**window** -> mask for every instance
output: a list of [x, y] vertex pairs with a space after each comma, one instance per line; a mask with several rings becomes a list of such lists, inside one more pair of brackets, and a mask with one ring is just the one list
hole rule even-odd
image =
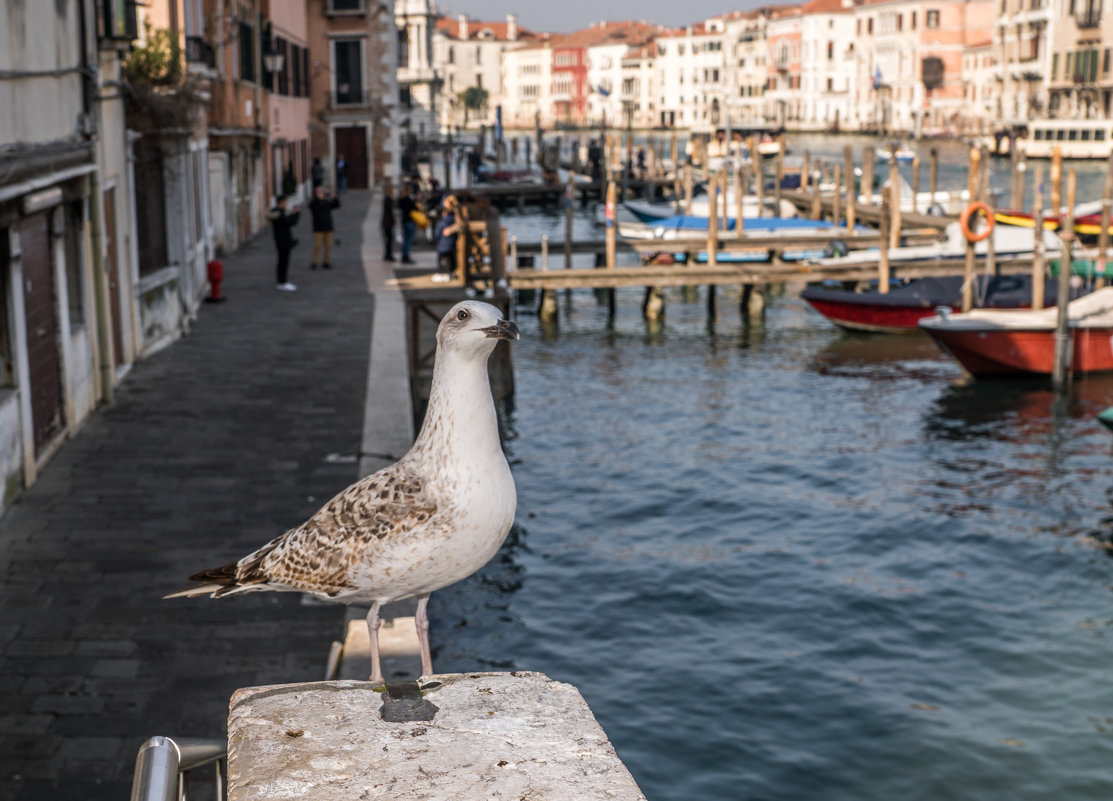
[[867, 34], [872, 35], [874, 26], [874, 22], [872, 17], [867, 19]]
[[364, 10], [364, 4], [363, 0], [328, 0], [328, 11], [333, 12], [360, 12]]
[[337, 104], [357, 104], [362, 102], [363, 93], [362, 88], [362, 39], [333, 40], [333, 64], [335, 100]]
[[239, 21], [237, 35], [239, 47], [239, 76], [241, 80], [254, 82], [256, 78], [255, 65], [255, 36], [253, 27], [250, 23]]
[[910, 29], [915, 30], [917, 26], [917, 22], [918, 12], [912, 10], [910, 18]]
[[1070, 129], [1068, 136], [1068, 141], [1076, 141], [1078, 138], [1079, 131], [1075, 129]]
[[896, 29], [899, 33], [903, 28], [903, 14], [896, 14]]
[[478, 65], [482, 64], [482, 45], [476, 45], [475, 56], [475, 63]]
[[827, 60], [834, 60], [835, 46], [833, 41], [829, 41], [827, 44]]
[[827, 87], [827, 91], [829, 92], [833, 91], [834, 87], [832, 78], [827, 78], [826, 81]]
[[1064, 80], [1071, 80], [1073, 77], [1073, 72], [1072, 68], [1073, 64], [1073, 52], [1067, 52], [1065, 59]]
[[1052, 56], [1050, 80], [1056, 80], [1058, 71], [1059, 54], [1055, 52]]
[[1036, 129], [1034, 133], [1034, 141], [1043, 141], [1044, 137], [1044, 131], [1041, 129]]
[[1099, 129], [1095, 131], [1095, 135], [1094, 137], [1095, 141], [1104, 141], [1106, 137], [1106, 133], [1105, 129]]
[[447, 63], [451, 64], [455, 64], [455, 57], [454, 47], [449, 46], [447, 52]]
[[282, 69], [275, 74], [276, 84], [275, 89], [279, 95], [290, 95], [289, 76], [291, 70], [291, 66], [288, 51], [288, 41], [281, 37], [276, 37], [275, 42], [275, 52], [281, 57], [282, 65]]
[[[65, 266], [70, 324], [71, 332], [80, 329], [85, 323], [84, 286], [83, 276], [84, 272], [84, 264], [82, 256], [83, 225], [84, 221], [83, 202], [76, 199], [66, 207], [64, 243], [65, 249]], [[105, 232], [111, 240], [116, 240], [116, 231]]]
[[1092, 133], [1090, 129], [1083, 129], [1081, 132], [1081, 141], [1090, 141], [1091, 137], [1091, 133]]
[[138, 30], [135, 0], [99, 0], [98, 5], [98, 35], [102, 38], [132, 41], [138, 38]]
[[408, 31], [405, 27], [398, 30], [398, 68], [407, 68], [410, 66], [409, 61], [409, 44]]
[[1110, 72], [1111, 60], [1111, 48], [1104, 48], [1103, 58], [1102, 69], [1103, 74], [1107, 74]]
[[940, 12], [936, 8], [931, 10], [927, 10], [925, 16], [925, 24], [927, 28], [932, 29], [938, 28], [940, 23]]
[[13, 334], [9, 327], [12, 316], [9, 312], [7, 305], [9, 295], [8, 286], [10, 279], [10, 268], [9, 259], [10, 249], [8, 229], [0, 228], [0, 309], [5, 312], [0, 318], [0, 387], [9, 387], [14, 386], [14, 366], [11, 345]]

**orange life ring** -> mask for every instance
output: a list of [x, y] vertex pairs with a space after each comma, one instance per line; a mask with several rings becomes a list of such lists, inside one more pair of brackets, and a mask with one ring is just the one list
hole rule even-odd
[[[962, 232], [967, 241], [973, 243], [979, 242], [987, 238], [992, 232], [995, 225], [995, 219], [988, 205], [983, 202], [975, 202], [968, 205], [961, 213], [959, 219]], [[972, 218], [977, 211], [982, 212], [986, 220], [986, 227], [976, 234], [971, 228], [970, 223]]]

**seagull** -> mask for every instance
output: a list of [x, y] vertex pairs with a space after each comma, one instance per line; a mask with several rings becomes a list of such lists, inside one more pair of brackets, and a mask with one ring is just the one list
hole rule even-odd
[[416, 621], [423, 675], [433, 675], [426, 608], [430, 593], [468, 577], [489, 561], [503, 544], [515, 517], [516, 487], [502, 448], [486, 365], [499, 340], [518, 340], [518, 328], [490, 304], [469, 300], [454, 305], [439, 323], [432, 387], [424, 423], [413, 446], [399, 461], [343, 489], [303, 524], [291, 529], [237, 561], [189, 576], [199, 583], [165, 598], [208, 596], [215, 598], [252, 591], [298, 591], [332, 602], [371, 604], [366, 618], [370, 639], [374, 682], [383, 683], [378, 644], [381, 606], [389, 602], [417, 597]]

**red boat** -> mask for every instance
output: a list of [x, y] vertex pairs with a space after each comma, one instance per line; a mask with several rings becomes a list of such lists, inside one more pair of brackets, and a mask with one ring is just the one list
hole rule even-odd
[[[918, 320], [933, 316], [940, 305], [958, 310], [961, 306], [963, 280], [961, 276], [919, 279], [885, 294], [874, 292], [865, 293], [810, 287], [801, 292], [801, 297], [826, 318], [840, 327], [857, 331], [893, 333], [913, 333], [918, 331]], [[978, 277], [974, 293], [976, 304], [982, 308], [1027, 309], [1031, 304], [1031, 275], [1007, 275], [988, 278], [984, 275]], [[1048, 278], [1045, 283], [1045, 305], [1054, 305], [1057, 297], [1057, 282]]]
[[[958, 361], [973, 375], [1038, 374], [1050, 375], [1053, 370], [1057, 309], [1050, 308], [1042, 310], [1010, 311], [979, 309], [966, 314], [945, 314], [924, 319], [919, 324], [943, 350]], [[1070, 371], [1074, 373], [1113, 372], [1113, 287], [1098, 290], [1070, 303], [1068, 309], [1071, 340]]]

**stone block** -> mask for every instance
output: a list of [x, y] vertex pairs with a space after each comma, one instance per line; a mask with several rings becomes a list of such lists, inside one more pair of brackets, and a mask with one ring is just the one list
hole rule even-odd
[[228, 801], [287, 801], [328, 798], [388, 798], [392, 801], [431, 801], [450, 798], [456, 801], [645, 801], [643, 796], [576, 688], [536, 673], [486, 673], [434, 676], [423, 681], [383, 686], [357, 681], [339, 681], [240, 689], [232, 696], [229, 723]]

